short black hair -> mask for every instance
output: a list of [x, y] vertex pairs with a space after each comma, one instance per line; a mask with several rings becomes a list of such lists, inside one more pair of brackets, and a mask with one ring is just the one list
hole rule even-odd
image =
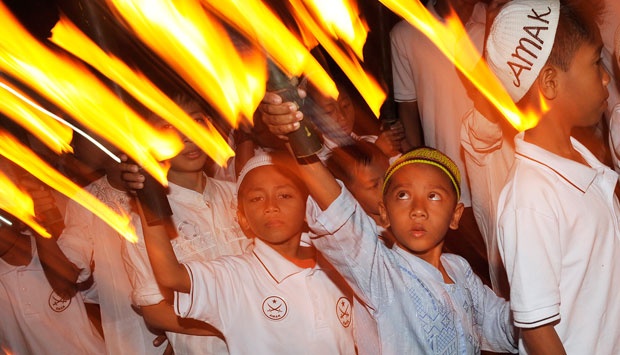
[[381, 158], [388, 160], [388, 158], [375, 144], [364, 141], [355, 141], [354, 143], [333, 149], [331, 155], [326, 162], [326, 166], [336, 178], [342, 181], [347, 185], [353, 182], [356, 177], [354, 167], [359, 166], [368, 166], [374, 161]]
[[600, 42], [600, 32], [597, 23], [601, 11], [601, 7], [584, 0], [560, 0], [560, 13], [553, 47], [547, 61], [548, 64], [558, 67], [564, 71], [568, 71], [573, 58], [578, 49], [584, 44]]

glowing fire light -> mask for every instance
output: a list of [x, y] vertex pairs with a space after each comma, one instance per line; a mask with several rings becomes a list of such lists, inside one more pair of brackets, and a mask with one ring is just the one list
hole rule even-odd
[[266, 66], [264, 56], [255, 54], [242, 57], [236, 50], [224, 28], [207, 14], [197, 0], [174, 1], [156, 0], [106, 0], [109, 5], [140, 39], [152, 49], [191, 86], [217, 109], [234, 127], [238, 127], [238, 119], [243, 116], [250, 121], [264, 94], [266, 82]]
[[457, 15], [453, 13], [448, 16], [444, 24], [435, 19], [419, 1], [380, 0], [383, 4], [395, 13], [403, 18], [429, 38], [505, 117], [517, 130], [522, 131], [534, 127], [538, 122], [541, 112], [533, 110], [522, 112], [518, 109], [500, 82], [484, 62], [479, 63], [481, 56], [469, 39], [465, 30]]
[[[308, 79], [326, 95], [335, 99], [338, 95], [338, 91], [333, 81], [300, 40], [294, 36], [274, 13], [259, 0], [247, 0], [242, 2], [231, 0], [212, 1], [202, 0], [202, 4], [215, 13], [249, 39], [256, 46], [264, 49], [278, 66], [291, 76], [300, 76], [305, 73]], [[305, 42], [313, 42], [311, 37], [305, 37]], [[311, 35], [307, 32], [302, 31], [302, 35]]]
[[306, 0], [305, 2], [316, 16], [322, 20], [324, 28], [328, 30], [332, 37], [341, 39], [350, 46], [356, 54], [358, 58], [363, 59], [363, 47], [366, 41], [367, 36], [368, 26], [360, 17], [354, 2], [327, 0]]
[[44, 115], [29, 104], [33, 102], [27, 95], [10, 85], [0, 78], [0, 88], [5, 90], [0, 90], [0, 111], [14, 121], [20, 124], [34, 135], [53, 151], [57, 154], [60, 154], [73, 151], [70, 142], [72, 138], [72, 133], [71, 129]]
[[123, 62], [117, 58], [107, 54], [78, 29], [68, 18], [62, 15], [52, 31], [52, 41], [58, 45], [86, 62], [118, 84], [156, 114], [178, 128], [181, 132], [195, 143], [217, 163], [222, 166], [234, 153], [216, 129], [211, 126], [207, 129], [199, 124], [151, 82], [147, 78], [131, 69]]
[[[131, 242], [137, 241], [137, 237], [134, 230], [128, 215], [124, 214], [118, 214], [98, 199], [65, 177], [49, 165], [28, 148], [19, 143], [16, 139], [6, 132], [0, 131], [0, 154], [26, 170], [35, 177], [44, 182], [54, 189], [88, 209], [108, 224], [122, 236]], [[33, 215], [32, 200], [29, 204], [22, 202], [17, 206], [8, 200], [9, 205], [12, 209], [7, 209], [7, 211], [26, 223], [30, 225], [28, 215]], [[0, 195], [13, 200], [11, 193], [4, 193]], [[41, 235], [50, 237], [48, 233], [37, 230]], [[7, 191], [3, 184], [2, 191]]]
[[[60, 117], [45, 109], [29, 98], [18, 90], [0, 80], [0, 87], [12, 94], [29, 106], [45, 116], [49, 117], [74, 131], [87, 139], [115, 161], [119, 163], [122, 161], [119, 158], [107, 148], [85, 132]], [[47, 145], [45, 138], [40, 136], [44, 133], [50, 133], [47, 131], [43, 132], [36, 130], [29, 130], [31, 133], [39, 138], [44, 143], [54, 151], [58, 153], [66, 151], [64, 150], [56, 149], [48, 143]], [[18, 123], [22, 123], [22, 116], [17, 116]], [[72, 151], [72, 147], [69, 146], [67, 151]], [[3, 111], [3, 112], [11, 117], [9, 112]], [[57, 130], [51, 130], [52, 132], [57, 133]], [[22, 104], [20, 103], [18, 105], [21, 109]], [[60, 131], [64, 130], [62, 127]]]
[[386, 95], [377, 82], [364, 71], [359, 62], [355, 60], [354, 56], [345, 54], [340, 48], [325, 32], [323, 28], [329, 24], [324, 23], [322, 26], [314, 20], [303, 4], [298, 0], [291, 0], [290, 3], [294, 11], [295, 18], [299, 21], [315, 35], [317, 39], [334, 60], [341, 68], [358, 90], [373, 112], [378, 118], [381, 105], [385, 102]]
[[0, 224], [2, 223], [6, 224], [10, 226], [12, 226], [13, 223], [8, 219], [4, 217], [1, 214], [0, 216]]
[[176, 134], [159, 132], [147, 123], [121, 100], [80, 62], [53, 52], [39, 43], [19, 24], [2, 3], [0, 3], [0, 23], [3, 24], [0, 31], [0, 69], [34, 88], [43, 96], [78, 120], [85, 126], [124, 151], [162, 184], [167, 185], [166, 170], [159, 162], [171, 158], [181, 151], [183, 144]]
[[[36, 232], [42, 236], [48, 238], [52, 236], [37, 221], [34, 212], [34, 205], [32, 200], [29, 195], [13, 183], [10, 178], [0, 171], [0, 189], [3, 193], [0, 196], [0, 209], [10, 213], [17, 218], [26, 224]], [[10, 225], [10, 221], [2, 218], [2, 222]]]

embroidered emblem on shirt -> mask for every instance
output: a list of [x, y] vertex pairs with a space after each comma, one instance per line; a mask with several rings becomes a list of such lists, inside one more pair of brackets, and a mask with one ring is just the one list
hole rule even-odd
[[280, 320], [286, 317], [288, 312], [288, 308], [286, 302], [281, 298], [277, 296], [270, 296], [264, 300], [262, 306], [263, 312], [268, 319], [273, 320]]
[[348, 328], [351, 323], [352, 318], [351, 313], [351, 303], [348, 298], [344, 297], [339, 298], [337, 303], [336, 310], [337, 316], [339, 320], [343, 327]]
[[48, 303], [51, 309], [56, 312], [62, 312], [66, 309], [68, 308], [71, 303], [71, 299], [65, 299], [57, 294], [53, 291], [52, 291], [50, 295]]

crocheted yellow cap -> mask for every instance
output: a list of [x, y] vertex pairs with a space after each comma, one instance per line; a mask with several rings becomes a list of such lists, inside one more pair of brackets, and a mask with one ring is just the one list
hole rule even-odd
[[417, 163], [431, 165], [439, 168], [449, 177], [456, 191], [457, 197], [457, 202], [460, 198], [460, 184], [461, 178], [459, 170], [457, 166], [450, 158], [440, 151], [429, 147], [420, 147], [412, 150], [404, 154], [395, 161], [388, 169], [385, 175], [382, 191], [385, 194], [386, 185], [387, 186], [394, 173], [404, 166]]

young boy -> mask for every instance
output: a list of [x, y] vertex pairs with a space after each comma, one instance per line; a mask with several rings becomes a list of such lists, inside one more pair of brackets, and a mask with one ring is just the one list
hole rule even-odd
[[180, 264], [173, 250], [165, 228], [144, 226], [146, 246], [150, 259], [158, 262], [152, 264], [158, 284], [175, 291], [175, 311], [181, 316], [205, 321], [219, 329], [225, 337], [231, 354], [273, 354], [295, 352], [314, 354], [355, 354], [352, 332], [352, 294], [346, 283], [313, 248], [299, 245], [305, 226], [304, 218], [307, 192], [303, 183], [288, 167], [295, 165], [292, 161], [279, 161], [271, 155], [261, 154], [249, 160], [238, 177], [238, 216], [240, 225], [254, 241], [254, 248], [239, 256], [225, 256], [212, 261], [187, 261]]
[[324, 149], [318, 154], [320, 159], [326, 162], [333, 149], [361, 141], [372, 143], [384, 153], [387, 157], [395, 159], [400, 153], [401, 141], [404, 140], [404, 130], [400, 122], [396, 123], [389, 129], [380, 132], [379, 136], [373, 135], [366, 135], [360, 136], [353, 131], [356, 118], [356, 114], [354, 104], [346, 88], [342, 85], [338, 85], [339, 95], [337, 100], [323, 95], [319, 90], [311, 85], [308, 94], [314, 105], [309, 106], [319, 108], [312, 113], [313, 119], [322, 130], [324, 142]]
[[[44, 238], [20, 227], [16, 223], [12, 226], [0, 222], [0, 354], [106, 354], [106, 348], [102, 338], [93, 324], [89, 320], [81, 293], [65, 296], [61, 295], [52, 288], [47, 278], [58, 277], [55, 270], [44, 270], [38, 251], [36, 240]], [[14, 169], [13, 163], [0, 156], [0, 171], [10, 171]]]
[[388, 158], [383, 154], [379, 148], [371, 143], [363, 141], [359, 141], [352, 144], [339, 147], [333, 150], [331, 155], [325, 163], [328, 168], [336, 178], [340, 179], [356, 198], [366, 213], [374, 219], [378, 225], [381, 225], [379, 206], [382, 199], [382, 187], [384, 174], [389, 166]]
[[[181, 137], [185, 145], [180, 153], [169, 161], [170, 167], [168, 174], [169, 186], [168, 199], [173, 213], [172, 220], [171, 242], [177, 258], [185, 262], [193, 260], [205, 261], [214, 259], [222, 255], [237, 255], [242, 253], [249, 243], [237, 222], [234, 196], [235, 192], [235, 183], [221, 181], [208, 177], [203, 171], [207, 158], [206, 153], [185, 137]], [[228, 353], [225, 342], [220, 338], [221, 334], [205, 323], [179, 319], [174, 313], [170, 299], [172, 295], [161, 289], [156, 280], [151, 267], [155, 265], [149, 261], [145, 245], [140, 221], [136, 214], [133, 221], [140, 240], [136, 243], [124, 242], [123, 255], [133, 290], [132, 298], [134, 303], [139, 306], [147, 323], [154, 328], [166, 330], [175, 353], [197, 353], [224, 354]], [[177, 96], [174, 101], [199, 123], [208, 119], [203, 108], [196, 102], [184, 96]], [[162, 130], [176, 130], [169, 123], [155, 116], [152, 121], [154, 126]], [[137, 166], [127, 164], [120, 169], [125, 172], [129, 169], [137, 173]], [[137, 174], [141, 185], [142, 177]], [[128, 173], [123, 177], [126, 181]]]
[[[508, 303], [494, 294], [473, 272], [465, 260], [455, 255], [442, 253], [445, 233], [449, 228], [456, 229], [464, 206], [458, 202], [460, 193], [460, 174], [455, 164], [441, 152], [428, 148], [419, 148], [404, 154], [391, 165], [385, 176], [383, 187], [382, 217], [393, 233], [396, 243], [391, 250], [377, 239], [377, 224], [364, 212], [348, 191], [341, 186], [321, 163], [315, 160], [306, 161], [300, 167], [312, 197], [306, 214], [310, 228], [316, 235], [312, 242], [347, 280], [357, 294], [372, 311], [378, 324], [381, 352], [388, 354], [457, 353], [478, 353], [481, 349], [495, 351], [514, 351], [515, 347]], [[286, 134], [298, 128], [296, 115], [263, 116], [272, 133], [279, 135]]]
[[[73, 295], [81, 284], [89, 281], [94, 282], [93, 286], [83, 292], [88, 301], [96, 303], [99, 307], [102, 328], [108, 354], [129, 353], [152, 354], [161, 354], [166, 347], [158, 348], [154, 343], [154, 339], [161, 340], [148, 329], [142, 317], [132, 309], [130, 298], [132, 288], [126, 273], [121, 253], [123, 238], [106, 223], [84, 207], [72, 200], [67, 203], [65, 215], [65, 227], [60, 236], [48, 239], [41, 238], [37, 239], [39, 255], [44, 266], [60, 273], [61, 277], [51, 278], [50, 282], [56, 293]], [[120, 175], [119, 164], [113, 160], [81, 136], [76, 135], [72, 143], [76, 158], [93, 170], [101, 171], [105, 174], [83, 188], [118, 213], [129, 213], [131, 197], [125, 190]], [[30, 192], [36, 207], [40, 209], [55, 207], [53, 203], [46, 203], [46, 191], [42, 189]], [[120, 155], [119, 150], [110, 146], [106, 148]], [[41, 185], [38, 181], [35, 188]]]
[[599, 161], [581, 144], [571, 137], [571, 129], [597, 124], [607, 106], [609, 76], [601, 64], [601, 38], [592, 17], [572, 5], [554, 0], [516, 0], [508, 3], [500, 11], [492, 25], [487, 43], [487, 62], [520, 108], [536, 108], [541, 111], [539, 125], [517, 135], [515, 139], [515, 160], [498, 202], [498, 240], [511, 288], [511, 305], [515, 323], [521, 330], [520, 350], [533, 353], [614, 354], [620, 352], [620, 341], [613, 329], [620, 329], [620, 288], [617, 281], [620, 276], [620, 230], [618, 222], [620, 207], [616, 196], [618, 175]]

